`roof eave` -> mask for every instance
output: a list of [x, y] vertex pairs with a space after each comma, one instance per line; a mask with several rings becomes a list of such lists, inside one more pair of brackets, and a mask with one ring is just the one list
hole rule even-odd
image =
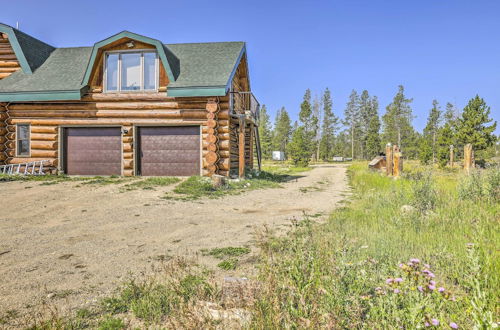
[[17, 102], [40, 101], [53, 101], [76, 100], [80, 100], [83, 93], [85, 92], [85, 88], [75, 90], [53, 91], [48, 91], [40, 92], [36, 91], [24, 92], [20, 92], [0, 93], [0, 102]]
[[227, 92], [228, 91], [229, 91], [231, 87], [232, 82], [235, 75], [238, 67], [243, 57], [243, 56], [246, 52], [246, 44], [244, 43], [239, 55], [236, 61], [232, 71], [227, 82], [225, 87]]
[[205, 86], [201, 87], [171, 87], [167, 88], [167, 96], [172, 97], [193, 97], [216, 96], [226, 96], [227, 92], [226, 86]]

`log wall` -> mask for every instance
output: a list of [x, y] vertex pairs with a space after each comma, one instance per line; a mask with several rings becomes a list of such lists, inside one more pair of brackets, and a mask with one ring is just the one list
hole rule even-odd
[[[222, 175], [228, 175], [230, 166], [229, 123], [229, 97], [209, 98], [205, 97], [193, 98], [168, 98], [165, 93], [148, 94], [144, 93], [113, 94], [97, 93], [85, 95], [81, 101], [70, 102], [43, 102], [11, 103], [8, 108], [9, 117], [4, 116], [5, 110], [5, 105], [0, 105], [0, 116], [6, 120], [0, 123], [0, 140], [5, 142], [4, 147], [5, 154], [1, 157], [9, 164], [22, 163], [37, 160], [50, 160], [53, 169], [59, 169], [61, 132], [60, 128], [67, 126], [120, 126], [129, 132], [122, 135], [123, 155], [123, 175], [130, 176], [135, 174], [134, 161], [135, 156], [134, 147], [134, 126], [149, 125], [200, 125], [202, 129], [202, 138], [203, 174], [208, 175], [206, 156], [209, 152], [209, 133], [207, 104], [216, 102], [218, 108], [217, 119], [217, 159], [218, 173]], [[31, 155], [27, 157], [16, 157], [16, 124], [31, 124]]]
[[0, 79], [6, 78], [13, 73], [20, 70], [20, 66], [16, 56], [6, 34], [0, 33]]

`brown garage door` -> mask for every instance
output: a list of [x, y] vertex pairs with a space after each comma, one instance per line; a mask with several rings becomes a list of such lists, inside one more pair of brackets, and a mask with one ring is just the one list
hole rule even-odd
[[121, 175], [121, 129], [117, 127], [115, 128], [107, 128], [96, 127], [92, 128], [65, 128], [65, 165], [66, 173], [70, 175]]
[[138, 171], [140, 175], [147, 176], [188, 176], [200, 174], [200, 130], [199, 126], [185, 126], [181, 127], [140, 127], [138, 133], [138, 151], [140, 161]]

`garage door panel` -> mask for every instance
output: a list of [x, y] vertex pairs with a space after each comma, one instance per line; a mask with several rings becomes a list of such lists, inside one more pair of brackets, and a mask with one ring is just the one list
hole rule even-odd
[[200, 171], [200, 130], [199, 126], [186, 126], [182, 127], [143, 127], [139, 129], [140, 139], [140, 162], [141, 174], [145, 176], [184, 176], [199, 175]]
[[[199, 150], [200, 145], [199, 140], [199, 135], [182, 135], [184, 136], [174, 135], [170, 136], [166, 135], [159, 136], [141, 136], [142, 141], [147, 147], [148, 150], [179, 150], [179, 146], [182, 144], [183, 150], [188, 150], [195, 151]], [[194, 140], [193, 136], [198, 137]]]
[[162, 173], [160, 174], [152, 174], [150, 175], [167, 176], [190, 176], [199, 174], [199, 165], [191, 163], [149, 163], [145, 164], [143, 169], [144, 175], [148, 175], [148, 173]]
[[189, 152], [185, 150], [149, 150], [147, 151], [143, 151], [143, 160], [147, 163], [160, 163], [164, 162], [169, 163], [196, 163], [199, 159], [199, 151], [195, 152]]
[[121, 128], [110, 128], [94, 127], [92, 128], [67, 128], [65, 131], [66, 138], [65, 151], [66, 173], [70, 175], [121, 175]]

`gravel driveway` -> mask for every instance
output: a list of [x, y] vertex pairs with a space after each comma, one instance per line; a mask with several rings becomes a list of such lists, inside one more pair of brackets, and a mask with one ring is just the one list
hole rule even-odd
[[[283, 184], [283, 188], [258, 190], [214, 200], [186, 201], [175, 201], [160, 199], [171, 187], [157, 189], [120, 192], [120, 185], [108, 185], [102, 186], [80, 185], [76, 182], [65, 182], [53, 185], [42, 185], [38, 182], [0, 182], [2, 197], [0, 224], [0, 311], [14, 310], [20, 314], [40, 307], [44, 301], [64, 311], [94, 303], [101, 297], [109, 294], [129, 276], [141, 276], [149, 271], [156, 261], [176, 255], [188, 256], [216, 271], [216, 259], [201, 256], [200, 249], [230, 246], [250, 246], [255, 255], [255, 232], [265, 225], [272, 230], [279, 232], [289, 227], [292, 219], [302, 219], [304, 212], [316, 219], [325, 219], [327, 215], [348, 192], [345, 165], [321, 166], [298, 175], [296, 179]], [[238, 276], [252, 276], [252, 267], [243, 266], [230, 274]]]

